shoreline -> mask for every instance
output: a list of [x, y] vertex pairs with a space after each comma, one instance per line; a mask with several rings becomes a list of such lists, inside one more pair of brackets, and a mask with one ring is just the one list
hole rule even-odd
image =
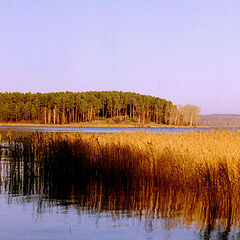
[[153, 123], [142, 124], [126, 123], [108, 123], [100, 121], [96, 121], [94, 122], [81, 123], [63, 124], [51, 124], [31, 123], [0, 123], [0, 128], [1, 126], [6, 127], [58, 127], [62, 128], [69, 127], [78, 128], [82, 127], [91, 128], [210, 128], [215, 126], [185, 126], [165, 125]]

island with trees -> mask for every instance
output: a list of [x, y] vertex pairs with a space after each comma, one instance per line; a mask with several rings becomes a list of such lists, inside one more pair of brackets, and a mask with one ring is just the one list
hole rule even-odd
[[189, 126], [194, 126], [199, 125], [201, 120], [199, 114], [200, 110], [197, 106], [191, 105], [179, 106], [175, 105], [170, 101], [157, 97], [130, 92], [114, 91], [90, 91], [86, 92], [63, 92], [41, 93], [29, 93], [11, 92], [0, 93], [0, 123], [27, 123], [50, 124], [68, 124], [101, 121], [113, 120], [115, 123], [130, 122], [138, 124], [153, 123], [164, 125]]

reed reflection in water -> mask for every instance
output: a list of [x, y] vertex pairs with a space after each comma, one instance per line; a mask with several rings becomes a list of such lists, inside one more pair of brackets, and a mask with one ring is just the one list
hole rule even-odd
[[[179, 162], [172, 161], [177, 158], [167, 144], [165, 137], [171, 138], [172, 135], [167, 136], [163, 134], [160, 137], [165, 144], [161, 153], [161, 158], [154, 157], [156, 149], [149, 134], [135, 134], [136, 141], [142, 141], [142, 145], [134, 149], [127, 133], [123, 142], [120, 135], [102, 135], [76, 134], [72, 135], [58, 134], [54, 135], [34, 134], [34, 135], [16, 139], [10, 143], [9, 149], [2, 152], [9, 158], [1, 172], [2, 176], [1, 189], [10, 196], [9, 200], [30, 201], [25, 196], [36, 196], [39, 213], [52, 206], [59, 204], [67, 207], [74, 206], [81, 213], [83, 209], [91, 213], [98, 213], [105, 212], [109, 217], [118, 218], [125, 216], [147, 219], [145, 227], [147, 231], [152, 231], [157, 228], [171, 229], [181, 225], [199, 229], [199, 239], [209, 239], [213, 236], [217, 239], [228, 239], [232, 237], [240, 240], [238, 232], [240, 207], [238, 184], [237, 179], [231, 179], [228, 163], [221, 160], [208, 167], [202, 163], [195, 164], [191, 158], [194, 172], [183, 173], [183, 170], [193, 170], [184, 168], [186, 165], [181, 166]], [[164, 225], [159, 227], [156, 223], [157, 219], [164, 219]], [[174, 136], [176, 141], [182, 140], [186, 134]], [[191, 141], [199, 138], [196, 132]], [[22, 198], [13, 198], [16, 196], [22, 196]], [[188, 137], [194, 133], [187, 133]], [[223, 132], [214, 134], [227, 134]]]

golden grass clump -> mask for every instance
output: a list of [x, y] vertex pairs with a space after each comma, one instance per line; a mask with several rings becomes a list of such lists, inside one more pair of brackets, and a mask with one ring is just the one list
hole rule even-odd
[[[195, 221], [213, 225], [217, 221], [225, 221], [227, 225], [237, 223], [240, 210], [240, 131], [212, 130], [210, 131], [198, 131], [175, 133], [161, 133], [157, 134], [140, 132], [134, 133], [91, 134], [87, 133], [52, 134], [38, 134], [20, 140], [23, 145], [23, 158], [30, 162], [35, 158], [41, 166], [36, 174], [51, 178], [51, 184], [57, 183], [56, 178], [62, 183], [67, 179], [75, 183], [86, 181], [93, 186], [97, 185], [97, 195], [101, 194], [100, 185], [120, 191], [126, 191], [134, 195], [132, 206], [137, 210], [154, 211], [162, 216], [171, 215], [175, 217], [183, 217], [189, 214], [188, 222]], [[44, 167], [50, 168], [52, 172], [40, 172]]]

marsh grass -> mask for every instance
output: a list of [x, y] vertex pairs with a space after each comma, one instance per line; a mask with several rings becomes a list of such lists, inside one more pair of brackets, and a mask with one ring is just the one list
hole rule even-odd
[[[13, 126], [24, 127], [59, 127], [57, 128], [62, 127], [62, 128], [67, 127], [92, 127], [111, 128], [140, 128], [144, 127], [149, 128], [188, 128], [191, 126], [183, 126], [169, 125], [151, 122], [147, 122], [143, 124], [141, 123], [142, 124], [137, 123], [137, 119], [126, 120], [118, 122], [118, 121], [111, 119], [107, 119], [109, 120], [96, 120], [89, 122], [74, 123], [66, 124], [48, 124], [29, 122], [16, 122], [10, 123], [0, 122], [0, 126], [13, 127]], [[194, 128], [209, 128], [209, 126], [207, 126], [201, 125], [203, 126], [197, 125], [199, 126], [194, 126]]]
[[[154, 214], [162, 218], [169, 218], [173, 219], [182, 218], [186, 223], [198, 222], [200, 227], [204, 224], [211, 227], [220, 222], [229, 229], [232, 225], [238, 225], [240, 210], [240, 131], [213, 130], [211, 131], [197, 131], [181, 133], [158, 134], [144, 133], [84, 134], [75, 133], [63, 134], [36, 134], [16, 140], [11, 143], [10, 152], [12, 159], [12, 172], [18, 172], [15, 177], [19, 177], [23, 172], [25, 184], [31, 185], [38, 182], [39, 189], [31, 191], [45, 192], [54, 198], [70, 198], [77, 202], [84, 202], [84, 206], [94, 209], [110, 210], [123, 209], [133, 210], [135, 214], [140, 215], [144, 212], [148, 215]], [[81, 198], [80, 192], [87, 188], [90, 194]]]

